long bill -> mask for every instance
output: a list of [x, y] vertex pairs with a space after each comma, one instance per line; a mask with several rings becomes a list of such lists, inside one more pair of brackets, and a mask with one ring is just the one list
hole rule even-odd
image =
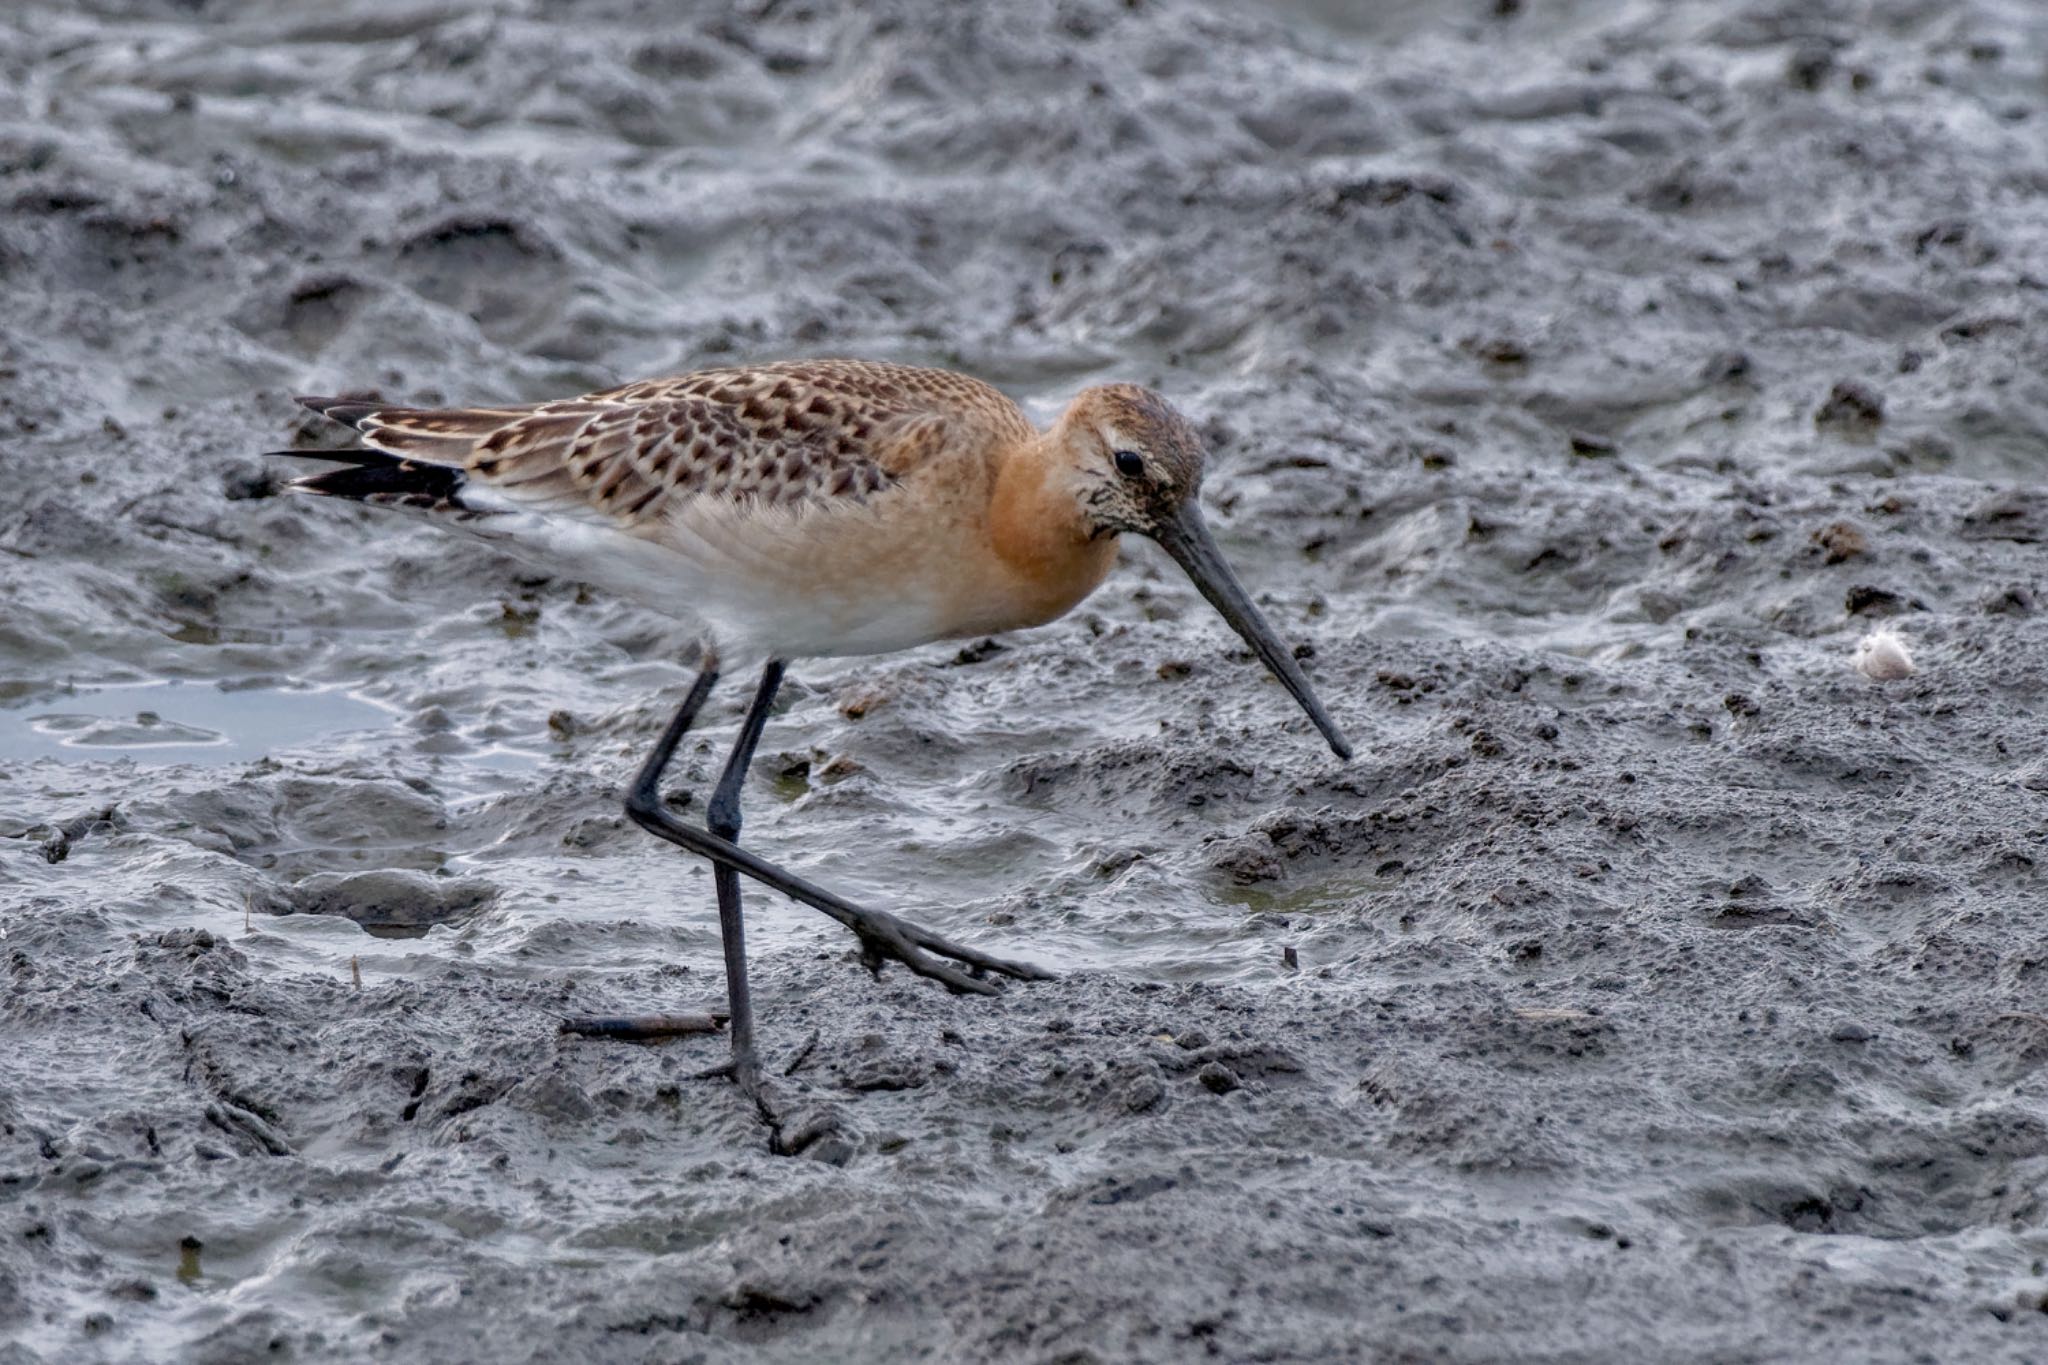
[[1289, 650], [1276, 636], [1242, 588], [1191, 500], [1177, 515], [1154, 532], [1154, 538], [1187, 573], [1198, 589], [1251, 648], [1296, 700], [1340, 759], [1349, 760], [1353, 749], [1322, 706]]

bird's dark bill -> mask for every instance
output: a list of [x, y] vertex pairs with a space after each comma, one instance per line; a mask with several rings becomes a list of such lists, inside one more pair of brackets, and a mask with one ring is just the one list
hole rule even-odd
[[1327, 714], [1294, 659], [1291, 651], [1278, 639], [1241, 586], [1192, 502], [1153, 536], [1188, 574], [1198, 589], [1254, 651], [1300, 705], [1340, 759], [1352, 758], [1351, 746]]

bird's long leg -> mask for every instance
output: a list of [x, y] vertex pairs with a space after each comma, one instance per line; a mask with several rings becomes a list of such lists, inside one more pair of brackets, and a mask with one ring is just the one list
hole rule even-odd
[[[627, 814], [645, 830], [715, 862], [721, 875], [742, 874], [819, 910], [853, 931], [861, 941], [864, 961], [878, 974], [885, 959], [897, 960], [917, 974], [940, 982], [956, 992], [997, 994], [997, 987], [982, 975], [990, 972], [1020, 979], [1052, 979], [1052, 974], [1034, 965], [997, 958], [889, 914], [857, 906], [753, 854], [712, 829], [700, 829], [678, 819], [660, 799], [660, 777], [710, 684], [716, 680], [715, 665], [702, 674], [660, 743], [642, 767], [626, 801]], [[757, 711], [748, 715], [755, 739], [766, 709], [757, 696]], [[736, 784], [730, 813], [737, 819], [737, 778], [729, 766], [721, 791], [728, 779]], [[727, 950], [729, 963], [738, 935], [728, 933]], [[763, 693], [772, 696], [769, 677], [763, 676]], [[947, 957], [969, 969], [965, 971], [939, 959]], [[721, 907], [726, 904], [725, 882], [720, 882]], [[771, 665], [776, 683], [780, 681], [780, 666]], [[754, 741], [743, 734], [749, 753]], [[740, 1020], [734, 1019], [736, 1046]], [[739, 924], [735, 907], [732, 926]]]
[[[740, 886], [737, 872], [721, 862], [713, 867], [725, 961], [734, 1077], [759, 1102], [759, 1058], [755, 1048], [751, 997], [748, 982]], [[706, 812], [709, 833], [735, 845], [742, 826], [741, 801], [745, 778], [784, 672], [784, 664], [778, 660], [768, 662]]]
[[[751, 1004], [745, 981], [744, 945], [736, 874], [743, 873], [829, 915], [853, 931], [862, 942], [864, 959], [875, 972], [890, 957], [958, 992], [995, 993], [996, 988], [980, 974], [993, 972], [1021, 979], [1050, 979], [1052, 974], [1033, 965], [995, 958], [888, 914], [856, 906], [740, 848], [732, 839], [739, 829], [739, 790], [783, 669], [771, 663], [707, 812], [711, 829], [698, 829], [676, 818], [661, 800], [660, 782], [668, 764], [719, 677], [717, 658], [710, 656], [656, 746], [637, 773], [625, 804], [629, 815], [641, 828], [714, 861], [728, 974], [736, 1068], [742, 1054], [753, 1054]], [[572, 1018], [563, 1024], [567, 1031], [598, 1036], [641, 1037], [672, 1030], [667, 1015], [638, 1018]], [[968, 966], [973, 976], [936, 958], [945, 956]]]
[[[732, 1058], [719, 1072], [729, 1073], [753, 1102], [772, 1132], [772, 1146], [779, 1152], [797, 1152], [838, 1126], [837, 1116], [824, 1109], [799, 1120], [783, 1097], [762, 1078], [754, 1034], [751, 995], [748, 981], [740, 887], [736, 872], [722, 864], [713, 864], [727, 984]], [[783, 675], [784, 664], [775, 660], [768, 664], [706, 810], [707, 826], [720, 840], [735, 841], [742, 827], [741, 800], [745, 777]], [[659, 782], [668, 762], [718, 678], [717, 660], [710, 656], [655, 750], [636, 776], [628, 807], [659, 801]], [[671, 1032], [675, 1016], [654, 1015], [571, 1019], [563, 1024], [567, 1032], [610, 1037], [651, 1037]]]
[[[754, 1036], [751, 995], [748, 983], [739, 873], [723, 863], [713, 864], [726, 968], [732, 1049], [730, 1075], [747, 1094], [770, 1129], [772, 1150], [782, 1154], [798, 1154], [829, 1134], [844, 1131], [839, 1115], [828, 1105], [799, 1105], [784, 1095], [779, 1086], [763, 1077]], [[706, 826], [712, 835], [735, 846], [742, 826], [741, 804], [746, 776], [784, 673], [783, 662], [769, 661], [706, 811]], [[837, 1148], [849, 1151], [843, 1136]]]

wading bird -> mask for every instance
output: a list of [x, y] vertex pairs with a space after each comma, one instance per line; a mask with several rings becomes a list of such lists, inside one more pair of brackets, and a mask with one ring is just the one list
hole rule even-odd
[[[344, 464], [293, 482], [294, 491], [409, 508], [492, 539], [524, 558], [701, 624], [707, 634], [700, 673], [630, 788], [625, 810], [645, 830], [713, 861], [725, 960], [734, 1076], [782, 1140], [783, 1107], [761, 1075], [745, 967], [740, 873], [828, 914], [856, 934], [871, 968], [890, 958], [959, 992], [994, 992], [990, 974], [1031, 980], [1049, 974], [960, 945], [896, 916], [855, 905], [739, 847], [741, 785], [790, 658], [879, 654], [936, 641], [1037, 626], [1063, 615], [1109, 574], [1123, 532], [1155, 539], [1294, 697], [1339, 757], [1352, 753], [1295, 662], [1237, 582], [1198, 512], [1205, 447], [1188, 422], [1155, 392], [1127, 383], [1086, 388], [1044, 432], [993, 386], [950, 371], [840, 359], [703, 370], [542, 404], [434, 410], [325, 396], [297, 401], [359, 432], [358, 448], [274, 452]], [[721, 649], [767, 662], [699, 829], [677, 818], [660, 797], [661, 776], [718, 679]]]

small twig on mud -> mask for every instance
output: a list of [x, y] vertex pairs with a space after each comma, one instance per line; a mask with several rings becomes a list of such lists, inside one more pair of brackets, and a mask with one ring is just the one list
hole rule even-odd
[[810, 1059], [820, 1040], [820, 1033], [815, 1029], [785, 1069], [783, 1073], [785, 1077], [793, 1077], [802, 1066]]
[[621, 1017], [572, 1017], [561, 1020], [559, 1032], [563, 1034], [631, 1041], [651, 1040], [680, 1035], [716, 1032], [724, 1028], [729, 1016], [721, 1011], [703, 1014], [673, 1014]]
[[2041, 1026], [2048, 1027], [2048, 1015], [2026, 1012], [2002, 1012], [1991, 1017], [1993, 1022], [2008, 1020], [2014, 1020], [2033, 1023]]

